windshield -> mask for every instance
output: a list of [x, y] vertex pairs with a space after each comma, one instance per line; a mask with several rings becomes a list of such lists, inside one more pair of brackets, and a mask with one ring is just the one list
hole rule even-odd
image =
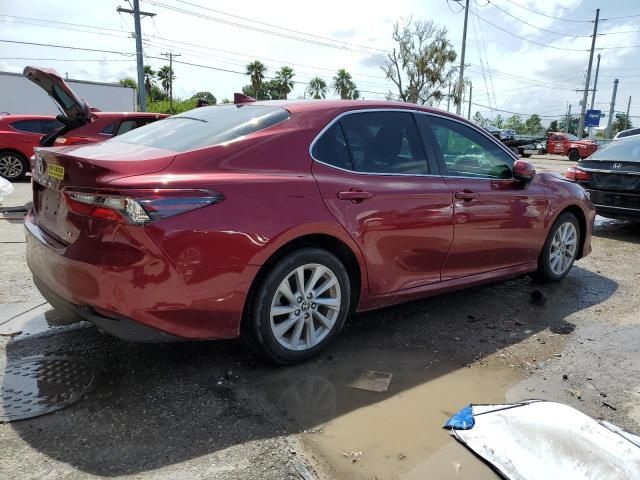
[[568, 133], [567, 138], [572, 141], [578, 140], [578, 139], [575, 135], [571, 134], [569, 134]]
[[108, 141], [113, 141], [144, 145], [152, 147], [181, 152], [229, 142], [279, 123], [289, 118], [289, 112], [279, 107], [243, 104], [245, 105], [225, 105], [197, 108], [153, 123], [128, 132]]
[[598, 150], [588, 158], [592, 160], [629, 161], [640, 161], [640, 139], [631, 137], [627, 139], [623, 139], [619, 141], [611, 143], [603, 148]]

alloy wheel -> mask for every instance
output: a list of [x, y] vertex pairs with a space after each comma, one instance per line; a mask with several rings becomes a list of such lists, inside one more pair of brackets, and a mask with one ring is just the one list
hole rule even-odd
[[578, 236], [576, 226], [571, 222], [565, 222], [560, 225], [553, 236], [549, 258], [551, 271], [556, 275], [563, 275], [570, 267], [576, 255], [577, 249]]
[[314, 263], [299, 266], [287, 274], [278, 287], [273, 297], [270, 310], [270, 325], [275, 338], [281, 346], [289, 350], [299, 351], [310, 349], [319, 344], [333, 329], [339, 316], [342, 303], [340, 285], [336, 274], [330, 269], [323, 265]]
[[20, 158], [11, 154], [7, 154], [0, 157], [0, 176], [4, 177], [8, 179], [15, 179], [20, 177], [23, 172], [24, 166]]

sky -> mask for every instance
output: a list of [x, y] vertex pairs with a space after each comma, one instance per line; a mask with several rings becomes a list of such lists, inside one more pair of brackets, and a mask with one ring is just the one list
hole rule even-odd
[[[285, 64], [293, 67], [297, 83], [289, 98], [303, 97], [308, 79], [318, 75], [329, 83], [338, 68], [348, 69], [365, 99], [383, 99], [394, 87], [380, 70], [387, 52], [393, 48], [392, 31], [394, 22], [404, 18], [429, 19], [448, 29], [448, 35], [457, 52], [461, 51], [464, 9], [454, 0], [428, 0], [360, 1], [326, 0], [320, 4], [308, 2], [269, 2], [249, 0], [140, 0], [141, 10], [157, 14], [142, 19], [145, 61], [156, 70], [167, 63], [162, 54], [170, 51], [181, 56], [176, 57], [174, 95], [183, 98], [202, 90], [211, 91], [219, 100], [231, 97], [249, 82], [243, 73], [248, 62], [258, 59], [267, 65], [269, 76]], [[625, 112], [629, 96], [636, 95], [631, 104], [631, 119], [640, 125], [640, 0], [470, 0], [465, 77], [473, 83], [472, 114], [478, 111], [489, 118], [510, 116], [510, 112], [541, 115], [544, 124], [566, 113], [568, 103], [577, 112], [584, 88], [596, 8], [601, 8], [596, 48], [602, 59], [594, 106], [608, 112], [615, 77], [619, 79], [615, 112]], [[125, 76], [136, 77], [134, 28], [132, 15], [116, 12], [117, 7], [131, 8], [126, 0], [29, 0], [0, 0], [0, 40], [62, 45], [99, 51], [78, 50], [0, 42], [0, 71], [21, 72], [25, 65], [48, 66], [73, 79], [114, 82]], [[597, 65], [594, 57], [592, 78]], [[446, 101], [438, 106], [447, 109]]]

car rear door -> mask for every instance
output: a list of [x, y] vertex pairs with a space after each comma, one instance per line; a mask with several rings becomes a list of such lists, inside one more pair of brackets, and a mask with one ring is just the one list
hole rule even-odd
[[352, 111], [342, 115], [327, 127], [312, 145], [313, 171], [323, 199], [327, 207], [359, 245], [366, 259], [370, 292], [374, 294], [382, 294], [437, 282], [452, 240], [452, 198], [450, 190], [440, 175], [434, 174], [433, 154], [425, 151], [416, 127], [414, 116], [410, 111], [382, 110]]
[[536, 261], [545, 237], [544, 222], [548, 208], [544, 186], [535, 180], [526, 185], [512, 177], [512, 169], [515, 159], [497, 142], [482, 131], [458, 120], [430, 114], [417, 115], [418, 123], [425, 138], [430, 138], [438, 154], [441, 169], [445, 174], [445, 180], [453, 193], [454, 218], [454, 239], [442, 272], [442, 281], [483, 273]]

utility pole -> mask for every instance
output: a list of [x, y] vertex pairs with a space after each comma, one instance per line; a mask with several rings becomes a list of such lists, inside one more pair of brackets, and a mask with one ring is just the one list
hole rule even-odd
[[583, 98], [581, 106], [581, 111], [579, 119], [579, 123], [577, 135], [579, 139], [582, 138], [583, 129], [584, 127], [585, 111], [587, 103], [591, 72], [595, 46], [596, 41], [599, 16], [600, 9], [596, 9], [596, 15], [594, 23], [594, 29], [593, 33], [588, 66], [584, 92], [583, 93]]
[[470, 86], [469, 100], [468, 107], [468, 120], [472, 119], [471, 118], [472, 96], [472, 82], [469, 82]]
[[629, 97], [627, 109], [625, 120], [625, 130], [629, 128], [629, 117], [631, 101], [632, 97], [630, 95]]
[[[595, 101], [595, 96], [597, 89], [597, 85], [599, 73], [600, 59], [601, 61], [601, 54], [597, 54], [597, 63], [592, 94], [590, 108], [592, 110], [594, 109]], [[588, 137], [592, 139], [592, 127], [588, 127]]]
[[173, 99], [173, 71], [172, 62], [174, 57], [182, 56], [179, 54], [175, 54], [171, 52], [167, 53], [162, 53], [162, 55], [169, 58], [169, 71], [170, 69], [169, 76], [169, 102], [170, 112], [173, 113], [172, 101]]
[[128, 13], [133, 14], [134, 19], [136, 47], [137, 75], [138, 79], [137, 84], [139, 110], [144, 112], [146, 109], [146, 94], [144, 86], [144, 76], [143, 53], [142, 45], [141, 22], [141, 17], [152, 17], [156, 15], [155, 13], [145, 12], [140, 11], [139, 6], [139, 0], [133, 0], [133, 9], [126, 9], [121, 7], [117, 7], [117, 13]]
[[569, 104], [568, 107], [565, 126], [566, 133], [570, 133], [571, 112], [571, 104]]
[[448, 112], [450, 111], [450, 107], [451, 89], [451, 83], [449, 80], [448, 84], [448, 88], [447, 103], [447, 110]]
[[[462, 96], [463, 88], [464, 76], [465, 56], [466, 42], [467, 30], [469, 7], [469, 0], [466, 1], [463, 32], [463, 36], [461, 52], [461, 58], [460, 67], [459, 80], [457, 88], [459, 95]], [[456, 107], [456, 114], [461, 116], [462, 102], [461, 100]], [[458, 0], [456, 1], [460, 2], [463, 0]]]
[[614, 82], [613, 92], [611, 101], [608, 121], [605, 138], [606, 139], [610, 138], [614, 113], [616, 96], [619, 79], [615, 79]]

